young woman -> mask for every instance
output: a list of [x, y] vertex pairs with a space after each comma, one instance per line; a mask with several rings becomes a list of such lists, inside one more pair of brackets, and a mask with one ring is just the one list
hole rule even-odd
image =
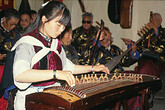
[[24, 110], [25, 108], [25, 99], [26, 95], [32, 93], [41, 91], [45, 88], [47, 87], [60, 85], [57, 80], [57, 79], [61, 80], [65, 80], [68, 84], [69, 86], [73, 86], [75, 83], [75, 79], [73, 75], [73, 74], [88, 73], [86, 72], [97, 71], [95, 72], [101, 71], [106, 73], [110, 73], [109, 72], [108, 68], [103, 65], [92, 66], [88, 66], [74, 65], [71, 61], [66, 58], [66, 55], [61, 45], [60, 41], [58, 41], [57, 36], [58, 36], [64, 31], [65, 27], [70, 21], [71, 17], [70, 18], [70, 13], [69, 11], [63, 3], [56, 1], [50, 1], [42, 6], [42, 7], [39, 11], [34, 22], [30, 25], [25, 33], [25, 34], [15, 45], [11, 50], [15, 50], [15, 54], [13, 68], [14, 79], [14, 83], [19, 90], [16, 94], [15, 100], [14, 103], [14, 108], [17, 110]]

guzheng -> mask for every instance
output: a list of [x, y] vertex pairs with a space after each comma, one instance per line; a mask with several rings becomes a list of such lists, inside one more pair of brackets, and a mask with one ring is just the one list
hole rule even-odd
[[62, 110], [74, 110], [89, 109], [95, 106], [102, 104], [106, 102], [112, 101], [118, 98], [120, 98], [130, 94], [134, 94], [148, 88], [153, 90], [156, 91], [160, 90], [162, 85], [162, 81], [159, 78], [147, 75], [134, 74], [128, 73], [116, 73], [114, 74], [109, 74], [111, 75], [103, 74], [90, 74], [82, 75], [79, 77], [75, 76], [76, 80], [76, 84], [74, 87], [64, 86], [59, 86], [46, 88], [43, 92], [35, 93], [30, 94], [26, 96], [26, 109], [29, 110], [57, 110], [55, 109]]

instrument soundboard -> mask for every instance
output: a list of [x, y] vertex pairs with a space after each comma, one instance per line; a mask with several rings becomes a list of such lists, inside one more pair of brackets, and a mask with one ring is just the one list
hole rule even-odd
[[161, 89], [162, 83], [162, 81], [158, 78], [153, 76], [137, 74], [125, 73], [115, 73], [110, 75], [106, 74], [87, 74], [79, 76], [75, 76], [76, 81], [76, 85], [74, 87], [66, 86], [58, 86], [46, 88], [43, 92], [35, 93], [30, 94], [26, 96], [26, 109], [29, 110], [76, 110], [80, 110], [89, 109], [95, 106], [121, 98], [131, 94], [136, 94], [141, 91], [148, 88], [154, 90], [152, 91], [157, 91]]

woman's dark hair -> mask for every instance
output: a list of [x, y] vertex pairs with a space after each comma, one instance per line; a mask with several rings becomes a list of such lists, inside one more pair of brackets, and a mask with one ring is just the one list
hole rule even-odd
[[70, 12], [67, 8], [62, 2], [56, 1], [49, 1], [46, 5], [41, 7], [37, 14], [35, 21], [29, 26], [24, 34], [24, 35], [32, 31], [37, 28], [38, 30], [41, 26], [42, 24], [42, 16], [44, 16], [48, 19], [47, 23], [48, 22], [57, 17], [60, 15], [62, 15], [62, 16], [59, 20], [58, 22], [64, 25], [65, 26], [69, 23], [71, 19]]

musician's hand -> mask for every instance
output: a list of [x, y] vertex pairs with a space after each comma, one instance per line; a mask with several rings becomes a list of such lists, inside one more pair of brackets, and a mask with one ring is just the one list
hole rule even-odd
[[137, 46], [133, 44], [133, 43], [132, 41], [132, 45], [131, 49], [132, 47], [132, 52], [135, 53], [137, 49]]
[[[100, 37], [99, 41], [102, 41], [104, 39], [105, 35], [104, 31], [102, 31]], [[96, 36], [96, 41], [98, 37], [100, 32], [100, 29], [99, 29]]]
[[132, 44], [131, 43], [132, 41], [130, 39], [126, 38], [122, 38], [122, 39], [126, 45]]
[[109, 67], [107, 67], [103, 65], [95, 65], [93, 68], [95, 72], [97, 72], [101, 71], [106, 73], [109, 74], [110, 72], [108, 68]]
[[68, 84], [70, 86], [74, 86], [75, 84], [75, 79], [73, 75], [70, 71], [58, 71], [57, 69], [56, 74], [56, 78], [61, 80], [65, 80]]
[[157, 33], [158, 31], [158, 30], [156, 26], [152, 23], [149, 22], [147, 25], [150, 29], [154, 29]]
[[0, 54], [0, 60], [4, 59], [6, 56], [6, 54]]

